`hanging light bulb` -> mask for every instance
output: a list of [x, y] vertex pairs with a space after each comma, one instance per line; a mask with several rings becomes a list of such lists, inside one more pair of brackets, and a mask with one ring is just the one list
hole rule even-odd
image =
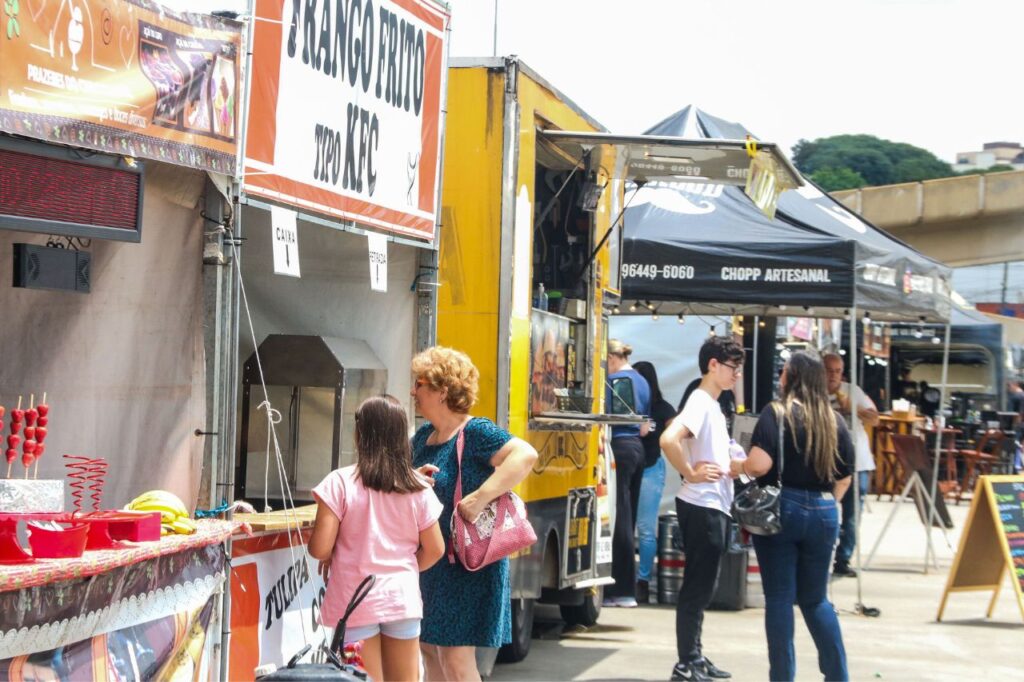
[[918, 339], [922, 339], [924, 335], [924, 331], [922, 327], [919, 326], [914, 329], [913, 334], [914, 338]]
[[635, 302], [631, 304], [629, 309], [630, 311], [635, 313], [638, 309], [638, 302]]
[[677, 316], [677, 322], [680, 324], [684, 324], [685, 320], [684, 315], [680, 312]]
[[650, 310], [655, 310], [655, 305], [648, 300], [643, 304]]
[[714, 336], [716, 335], [716, 330], [714, 325], [710, 325], [709, 328], [709, 336], [713, 337]]
[[839, 353], [841, 356], [845, 356], [847, 353], [845, 349], [841, 349], [840, 348]]
[[815, 312], [813, 307], [807, 307], [806, 309], [807, 313], [809, 316], [813, 316]]
[[777, 307], [780, 311], [784, 311], [787, 310], [787, 306], [785, 304], [781, 304]]
[[620, 308], [617, 306], [615, 306], [611, 311], [613, 315], [617, 315], [620, 314]]
[[657, 310], [654, 310], [652, 314], [652, 321], [657, 321], [661, 318], [660, 317], [658, 313]]
[[758, 322], [758, 326], [761, 328], [765, 328], [766, 324], [767, 323], [763, 320], [761, 320]]
[[933, 336], [931, 339], [931, 343], [937, 345], [938, 345], [942, 342], [938, 336]]

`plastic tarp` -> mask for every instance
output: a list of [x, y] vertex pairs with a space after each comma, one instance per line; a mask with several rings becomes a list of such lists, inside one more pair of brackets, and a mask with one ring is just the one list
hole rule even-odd
[[[10, 412], [21, 395], [26, 409], [32, 393], [38, 404], [45, 390], [50, 408], [46, 454], [39, 461], [38, 478], [66, 480], [64, 453], [106, 459], [109, 465], [102, 494], [102, 508], [118, 508], [145, 490], [160, 488], [172, 491], [191, 506], [200, 487], [204, 439], [195, 436], [195, 430], [206, 426], [206, 381], [203, 321], [202, 261], [204, 224], [197, 207], [204, 185], [204, 173], [157, 162], [145, 162], [142, 242], [138, 244], [94, 239], [91, 244], [91, 290], [88, 294], [7, 287], [2, 297], [6, 323], [0, 331], [0, 401]], [[46, 244], [46, 236], [5, 230], [0, 231], [0, 251], [10, 255], [13, 243]], [[0, 261], [0, 277], [11, 283], [11, 258]], [[22, 478], [24, 471], [19, 456], [11, 475]]]
[[[878, 319], [944, 321], [949, 317], [948, 269], [864, 221], [810, 183], [802, 188], [782, 193], [775, 219], [767, 220], [737, 188], [680, 184], [648, 185], [639, 190], [625, 216], [623, 299], [693, 302], [679, 310], [756, 313], [765, 315], [794, 314], [791, 305], [805, 306], [813, 316], [841, 316], [854, 305]], [[740, 139], [750, 134], [744, 126], [723, 120], [688, 106], [652, 127], [645, 135]], [[690, 267], [664, 269], [667, 264]]]

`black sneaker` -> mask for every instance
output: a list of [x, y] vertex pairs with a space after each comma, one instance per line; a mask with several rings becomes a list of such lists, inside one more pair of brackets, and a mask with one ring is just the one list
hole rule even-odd
[[693, 682], [707, 682], [712, 679], [704, 673], [698, 662], [686, 663], [678, 662], [673, 668], [670, 680], [674, 682], [678, 681]]
[[636, 584], [636, 599], [639, 604], [649, 604], [650, 600], [649, 581], [643, 580], [638, 580]]
[[835, 561], [833, 567], [833, 575], [841, 577], [856, 577], [857, 574], [856, 570], [850, 567], [848, 562], [844, 561]]
[[728, 679], [732, 677], [732, 674], [716, 667], [710, 660], [704, 657], [695, 664], [708, 678], [715, 679]]

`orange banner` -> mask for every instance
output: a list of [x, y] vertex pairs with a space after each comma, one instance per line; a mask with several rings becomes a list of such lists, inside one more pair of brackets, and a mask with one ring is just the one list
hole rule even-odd
[[448, 14], [445, 6], [437, 0], [343, 0], [325, 3], [277, 0], [257, 0], [253, 40], [252, 88], [249, 101], [244, 192], [253, 195], [418, 238], [432, 239], [436, 222]]
[[241, 24], [205, 15], [175, 13], [147, 0], [5, 0], [0, 30], [0, 131], [57, 143], [146, 158], [228, 174], [235, 172], [240, 98]]

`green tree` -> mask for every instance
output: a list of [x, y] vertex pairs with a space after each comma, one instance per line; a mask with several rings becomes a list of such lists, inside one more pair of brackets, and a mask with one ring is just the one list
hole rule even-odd
[[811, 180], [827, 192], [839, 191], [864, 187], [867, 183], [860, 174], [847, 167], [837, 168], [822, 168], [817, 170], [810, 175]]
[[[846, 169], [859, 176], [869, 186], [918, 181], [955, 175], [951, 166], [926, 150], [904, 143], [896, 143], [870, 135], [837, 135], [812, 141], [800, 140], [793, 148], [793, 161], [801, 172], [813, 178], [818, 171], [829, 169], [825, 177], [834, 180], [836, 172]], [[844, 175], [847, 183], [852, 181], [852, 177]]]

